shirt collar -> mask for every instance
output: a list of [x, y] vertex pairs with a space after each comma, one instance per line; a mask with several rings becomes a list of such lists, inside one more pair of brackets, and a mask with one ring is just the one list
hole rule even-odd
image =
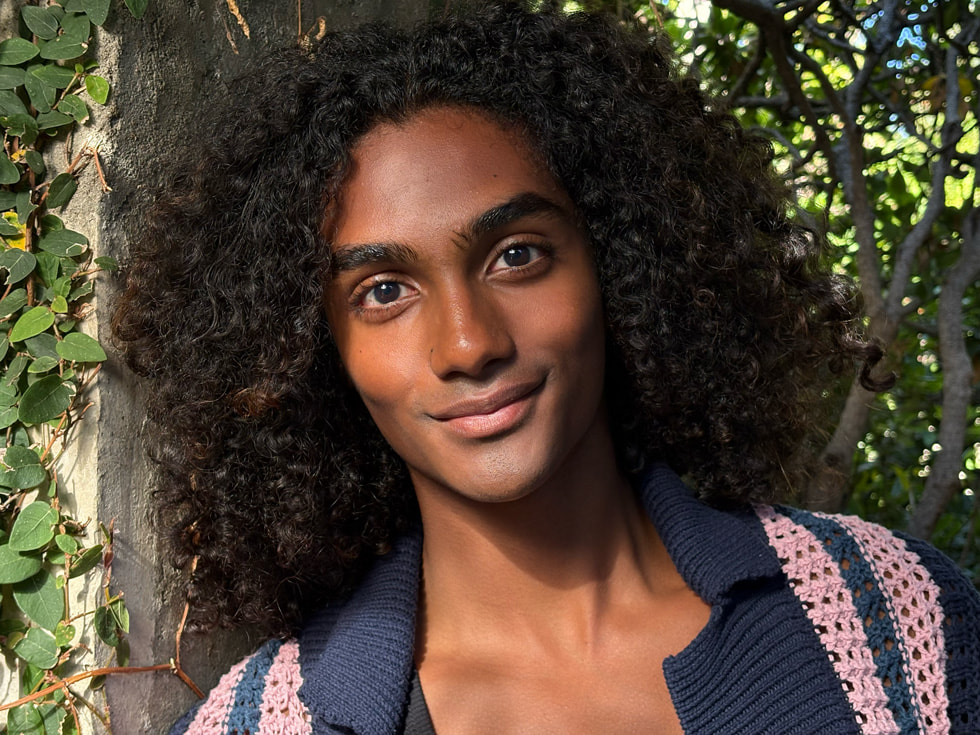
[[[416, 610], [421, 567], [422, 534], [420, 529], [399, 538], [390, 554], [378, 559], [356, 591], [345, 602], [332, 605], [310, 620], [301, 636], [300, 661], [303, 678], [300, 694], [317, 723], [329, 723], [362, 735], [390, 735], [399, 729], [412, 673]], [[638, 486], [639, 497], [683, 579], [704, 601], [716, 605], [736, 583], [779, 574], [781, 565], [751, 519], [751, 511], [723, 511], [709, 507], [695, 497], [671, 469], [662, 463], [651, 466]]]
[[760, 527], [749, 507], [738, 510], [722, 510], [710, 507], [698, 499], [666, 464], [657, 463], [647, 471], [639, 486], [639, 497], [675, 565], [687, 584], [706, 602], [716, 605], [737, 583], [780, 574], [782, 567], [760, 531]]

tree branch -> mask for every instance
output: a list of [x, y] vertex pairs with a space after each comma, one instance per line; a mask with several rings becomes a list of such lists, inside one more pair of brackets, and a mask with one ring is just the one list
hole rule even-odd
[[909, 533], [924, 538], [930, 537], [940, 516], [961, 486], [959, 475], [962, 468], [962, 457], [966, 436], [967, 409], [972, 395], [972, 364], [963, 335], [963, 297], [966, 290], [980, 274], [980, 209], [973, 209], [965, 224], [960, 257], [949, 273], [939, 298], [938, 318], [940, 355], [943, 371], [942, 418], [937, 439], [942, 449], [935, 454], [921, 499], [909, 524]]
[[956, 64], [957, 54], [954, 48], [948, 47], [946, 61], [946, 99], [945, 120], [942, 131], [942, 152], [933, 165], [930, 194], [923, 214], [913, 228], [896, 249], [897, 255], [885, 305], [887, 312], [894, 317], [898, 316], [916, 254], [931, 232], [934, 223], [945, 207], [945, 182], [951, 167], [951, 152], [962, 135], [959, 110], [960, 97]]

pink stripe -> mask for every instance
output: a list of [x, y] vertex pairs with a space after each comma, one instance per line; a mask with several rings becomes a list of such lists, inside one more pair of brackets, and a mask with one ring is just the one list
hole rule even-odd
[[920, 558], [887, 530], [854, 516], [832, 516], [834, 520], [848, 530], [872, 568], [893, 619], [904, 666], [906, 681], [913, 698], [921, 733], [948, 733], [950, 728], [945, 676], [946, 654], [943, 630], [944, 614], [939, 604], [940, 590], [922, 564]]
[[311, 719], [308, 711], [297, 695], [302, 679], [298, 659], [298, 643], [294, 640], [289, 640], [282, 645], [265, 677], [260, 719], [258, 725], [257, 735], [311, 735], [312, 731]]
[[838, 565], [813, 533], [767, 506], [757, 506], [755, 510], [762, 522], [771, 545], [777, 552], [794, 593], [801, 603], [828, 654], [863, 733], [867, 735], [894, 735], [900, 732], [888, 705], [888, 701], [874, 661], [850, 591], [841, 576]]
[[235, 691], [251, 655], [235, 665], [221, 678], [197, 713], [193, 721], [187, 729], [184, 735], [224, 735], [230, 713], [235, 701]]

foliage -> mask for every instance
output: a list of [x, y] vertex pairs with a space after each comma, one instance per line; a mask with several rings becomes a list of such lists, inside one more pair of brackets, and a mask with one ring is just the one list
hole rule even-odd
[[887, 347], [887, 367], [899, 376], [894, 388], [877, 398], [855, 386], [841, 388], [839, 423], [828, 441], [823, 464], [805, 495], [813, 506], [850, 512], [927, 537], [963, 565], [980, 585], [980, 505], [975, 498], [980, 485], [980, 341], [975, 327], [980, 323], [980, 192], [978, 170], [980, 159], [980, 8], [975, 0], [845, 0], [809, 2], [774, 0], [655, 1], [587, 0], [573, 5], [631, 15], [653, 28], [663, 28], [674, 40], [683, 61], [745, 125], [773, 139], [778, 162], [797, 194], [800, 211], [828, 229], [837, 267], [859, 279], [870, 331]]
[[[106, 22], [111, 0], [45, 0], [21, 7], [23, 36], [0, 41], [0, 129], [4, 133], [0, 160], [0, 273], [4, 286], [0, 300], [0, 425], [5, 439], [0, 449], [0, 590], [2, 594], [0, 648], [18, 667], [21, 693], [26, 696], [56, 683], [61, 685], [47, 696], [9, 709], [6, 733], [70, 734], [79, 732], [78, 706], [85, 705], [104, 721], [106, 717], [63, 678], [80, 666], [91, 666], [95, 653], [82, 641], [92, 629], [123, 665], [127, 654], [121, 635], [129, 630], [128, 612], [121, 596], [110, 594], [106, 572], [101, 601], [93, 609], [73, 610], [70, 587], [97, 586], [112, 557], [112, 528], [99, 524], [97, 530], [72, 516], [56, 468], [66, 437], [88, 408], [84, 396], [106, 354], [96, 340], [77, 329], [80, 321], [89, 313], [94, 274], [117, 267], [111, 258], [92, 258], [87, 236], [67, 228], [56, 212], [66, 207], [77, 190], [79, 173], [92, 161], [102, 179], [96, 150], [87, 147], [68, 160], [64, 172], [49, 172], [43, 153], [54, 140], [70, 151], [75, 129], [89, 120], [89, 104], [106, 104], [110, 84], [95, 72], [98, 65], [88, 54], [94, 27]], [[145, 9], [145, 0], [125, 0], [131, 12], [138, 17]]]

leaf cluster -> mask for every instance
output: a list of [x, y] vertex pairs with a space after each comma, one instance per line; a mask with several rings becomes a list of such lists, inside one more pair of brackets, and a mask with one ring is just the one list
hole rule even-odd
[[[92, 258], [87, 236], [68, 228], [55, 211], [68, 205], [77, 190], [80, 171], [98, 153], [86, 148], [61, 172], [49, 177], [43, 150], [56, 137], [68, 142], [77, 126], [89, 120], [91, 104], [105, 105], [110, 92], [109, 83], [95, 72], [99, 65], [88, 56], [93, 29], [106, 22], [112, 0], [61, 0], [24, 5], [21, 9], [23, 35], [0, 41], [0, 284], [0, 528], [0, 650], [17, 662], [21, 695], [28, 695], [56, 682], [93, 654], [81, 641], [90, 628], [125, 663], [124, 633], [128, 631], [129, 619], [124, 600], [103, 588], [104, 599], [92, 609], [71, 611], [70, 581], [98, 580], [112, 555], [112, 531], [100, 524], [95, 542], [85, 523], [73, 518], [60, 501], [56, 464], [66, 433], [84, 414], [83, 392], [107, 356], [98, 341], [77, 329], [88, 311], [94, 273], [117, 268], [112, 258]], [[51, 695], [8, 710], [6, 735], [70, 735], [78, 732], [77, 694], [65, 687]], [[124, 0], [132, 15], [139, 17], [146, 10], [146, 0]]]

